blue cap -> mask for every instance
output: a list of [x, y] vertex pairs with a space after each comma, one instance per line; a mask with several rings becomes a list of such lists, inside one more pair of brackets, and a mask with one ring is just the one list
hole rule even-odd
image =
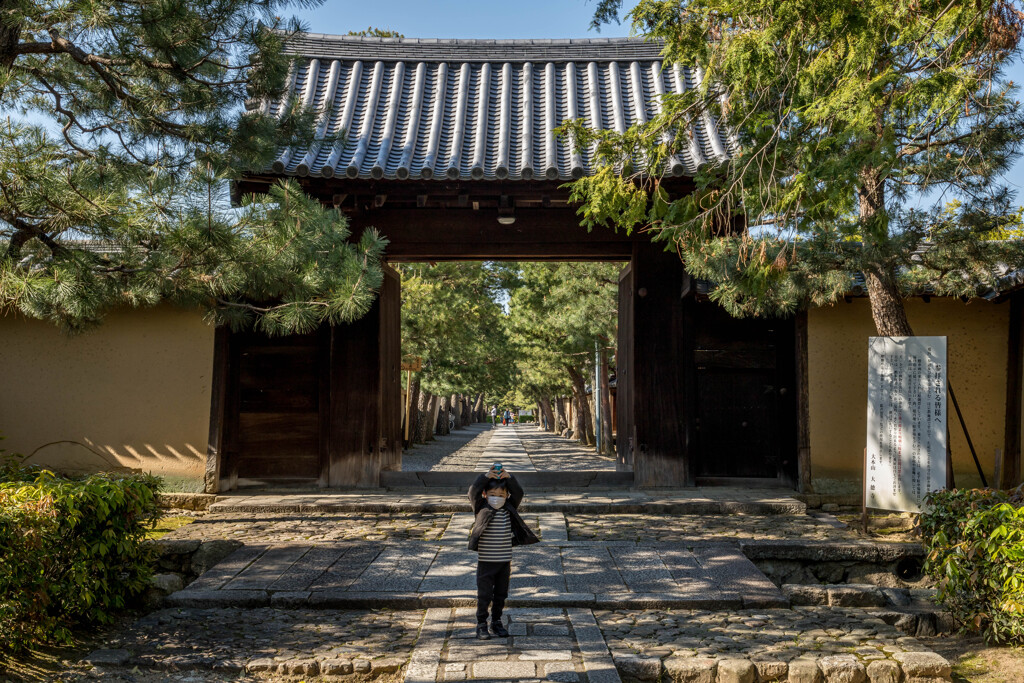
[[502, 464], [498, 462], [497, 462], [493, 464], [492, 468], [496, 471], [501, 471], [503, 468]]

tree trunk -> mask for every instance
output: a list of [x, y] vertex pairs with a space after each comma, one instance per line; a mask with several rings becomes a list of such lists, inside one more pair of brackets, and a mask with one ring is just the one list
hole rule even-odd
[[461, 403], [462, 417], [462, 423], [465, 428], [472, 424], [472, 406], [470, 398], [467, 396], [463, 396]]
[[[879, 336], [913, 336], [907, 316], [902, 296], [898, 288], [894, 269], [887, 264], [877, 263], [872, 267], [865, 268], [865, 275], [872, 316]], [[865, 245], [884, 243], [890, 239], [886, 218], [884, 182], [875, 168], [863, 168], [859, 174], [858, 198], [859, 221]]]
[[457, 430], [462, 428], [462, 394], [453, 394], [451, 398], [451, 408], [454, 422], [453, 429]]
[[548, 397], [542, 397], [540, 401], [540, 409], [544, 419], [544, 429], [547, 431], [555, 431], [555, 420], [552, 411], [551, 402]]
[[427, 439], [427, 426], [429, 422], [429, 409], [432, 396], [429, 392], [421, 389], [416, 406], [416, 416], [417, 416], [413, 438], [413, 443], [425, 443]]
[[567, 428], [567, 420], [565, 416], [565, 409], [563, 397], [556, 397], [554, 404], [555, 411], [553, 425], [553, 431], [559, 434]]
[[440, 400], [440, 409], [437, 418], [437, 426], [436, 431], [437, 435], [447, 435], [450, 433], [449, 424], [449, 414], [451, 407], [451, 397], [445, 396]]
[[902, 297], [895, 282], [895, 278], [889, 273], [880, 274], [875, 272], [870, 272], [865, 275], [872, 316], [879, 336], [894, 337], [913, 336], [913, 332], [908, 320]]
[[437, 424], [437, 418], [439, 410], [440, 397], [432, 394], [425, 419], [425, 423], [423, 429], [425, 436], [424, 441], [426, 442], [434, 440]]
[[[418, 407], [420, 392], [420, 381], [418, 377], [413, 377], [411, 384], [409, 388], [410, 396], [403, 408], [407, 405], [409, 409], [405, 417], [406, 424], [402, 424], [402, 430], [403, 448], [409, 448], [415, 442], [416, 432], [419, 420], [419, 411]], [[408, 438], [405, 437], [408, 432]]]
[[601, 418], [602, 452], [607, 455], [614, 455], [615, 449], [613, 442], [611, 402], [610, 397], [608, 352], [606, 348], [602, 348], [600, 352], [600, 375], [599, 398], [601, 406]]
[[566, 366], [572, 382], [572, 388], [578, 407], [574, 428], [575, 436], [583, 444], [589, 446], [594, 445], [593, 423], [588, 398], [586, 393], [585, 380], [575, 367]]
[[476, 423], [484, 422], [484, 405], [483, 401], [484, 397], [484, 393], [478, 393], [473, 408], [473, 422]]

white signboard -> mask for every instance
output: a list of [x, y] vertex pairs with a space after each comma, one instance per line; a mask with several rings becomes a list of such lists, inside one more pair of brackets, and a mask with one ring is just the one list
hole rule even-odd
[[867, 508], [917, 512], [922, 510], [925, 494], [946, 486], [946, 392], [947, 388], [946, 337], [871, 337], [869, 341], [869, 359], [865, 499]]

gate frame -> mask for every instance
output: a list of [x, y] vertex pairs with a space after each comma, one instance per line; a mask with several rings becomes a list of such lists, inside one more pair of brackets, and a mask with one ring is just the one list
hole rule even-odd
[[[632, 464], [636, 487], [694, 486], [693, 459], [689, 451], [694, 440], [695, 392], [692, 330], [700, 321], [700, 308], [694, 302], [692, 281], [677, 254], [652, 243], [645, 235], [598, 227], [592, 232], [583, 227], [560, 181], [412, 181], [298, 177], [306, 193], [346, 213], [354, 236], [373, 227], [389, 240], [385, 258], [392, 263], [471, 260], [628, 261], [619, 284], [630, 292], [625, 306], [620, 297], [619, 316], [618, 385], [618, 461]], [[330, 350], [330, 415], [327, 471], [321, 473], [320, 484], [335, 487], [379, 487], [380, 471], [400, 460], [400, 308], [397, 276], [391, 268], [381, 295], [367, 316], [351, 325], [332, 328]], [[205, 488], [209, 493], [235, 488], [237, 465], [223, 449], [227, 415], [230, 333], [218, 328], [215, 340], [210, 431]], [[249, 176], [235, 186], [235, 195], [265, 192], [278, 176]], [[809, 481], [809, 453], [803, 438], [805, 425], [793, 424], [800, 443], [798, 481]], [[692, 192], [692, 182], [685, 178], [666, 178], [661, 185], [673, 196]], [[794, 385], [800, 398], [806, 395], [806, 364], [798, 362]], [[515, 223], [506, 227], [497, 223], [498, 209], [514, 209]], [[806, 410], [797, 410], [797, 422], [806, 421]], [[798, 342], [795, 354], [806, 349]]]

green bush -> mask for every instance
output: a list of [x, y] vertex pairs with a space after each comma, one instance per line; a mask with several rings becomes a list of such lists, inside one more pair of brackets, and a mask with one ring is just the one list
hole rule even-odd
[[921, 518], [921, 525], [928, 552], [925, 569], [937, 582], [939, 602], [945, 606], [963, 630], [980, 632], [990, 643], [1024, 643], [1024, 486], [1011, 493], [988, 489], [958, 489], [930, 494], [928, 501], [930, 508]]
[[45, 470], [20, 466], [0, 463], [0, 651], [19, 651], [34, 642], [69, 641], [71, 625], [82, 622], [110, 622], [114, 612], [146, 587], [154, 565], [153, 548], [141, 542], [158, 516], [156, 497], [159, 479], [148, 475], [97, 474], [76, 480]]

